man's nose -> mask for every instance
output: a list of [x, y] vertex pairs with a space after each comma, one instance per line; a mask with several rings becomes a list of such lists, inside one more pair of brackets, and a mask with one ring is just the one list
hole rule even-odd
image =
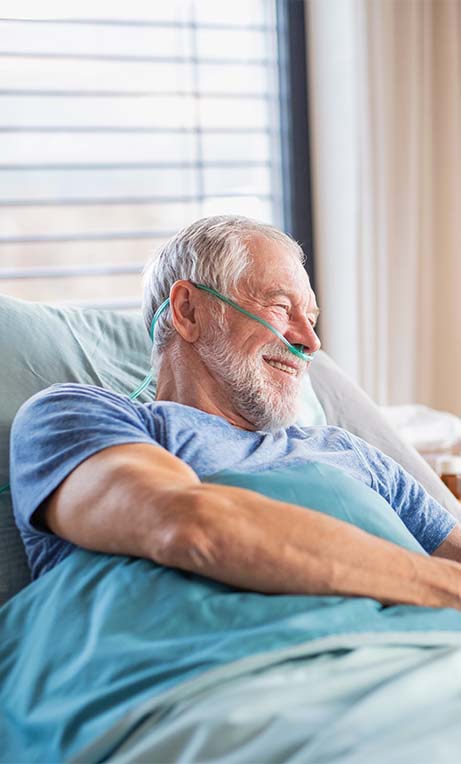
[[293, 345], [303, 345], [305, 349], [308, 353], [315, 353], [320, 349], [321, 345], [320, 339], [316, 333], [314, 328], [308, 319], [305, 318], [301, 321], [297, 321], [287, 333], [286, 331], [285, 338]]

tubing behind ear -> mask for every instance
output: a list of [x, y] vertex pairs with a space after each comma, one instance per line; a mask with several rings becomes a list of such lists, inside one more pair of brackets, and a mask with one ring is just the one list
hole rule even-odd
[[[143, 391], [147, 388], [152, 381], [153, 377], [151, 372], [149, 372], [141, 383], [129, 396], [129, 400], [134, 400], [139, 397]], [[153, 343], [154, 340], [154, 333], [155, 325], [158, 319], [165, 309], [169, 306], [170, 300], [168, 297], [160, 306], [155, 313], [152, 320], [149, 333], [151, 339]]]
[[167, 298], [159, 307], [155, 313], [152, 320], [149, 334], [153, 343], [154, 340], [154, 333], [155, 325], [158, 320], [160, 316], [169, 305], [170, 303], [170, 298]]

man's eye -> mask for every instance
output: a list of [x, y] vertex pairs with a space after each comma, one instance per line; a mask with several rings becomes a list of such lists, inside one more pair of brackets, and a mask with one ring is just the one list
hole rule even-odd
[[284, 304], [277, 304], [276, 307], [284, 309], [287, 313], [288, 314], [290, 310], [290, 307], [288, 305]]

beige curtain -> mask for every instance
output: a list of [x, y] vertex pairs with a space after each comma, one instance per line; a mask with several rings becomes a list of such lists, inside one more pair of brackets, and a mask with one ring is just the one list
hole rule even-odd
[[315, 246], [324, 348], [381, 404], [417, 402], [461, 414], [461, 1], [457, 0], [307, 0], [310, 102], [312, 141]]

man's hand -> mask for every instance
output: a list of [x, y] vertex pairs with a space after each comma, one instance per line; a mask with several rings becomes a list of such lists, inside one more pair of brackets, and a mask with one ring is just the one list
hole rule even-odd
[[312, 510], [270, 499], [247, 489], [201, 483], [195, 473], [180, 460], [158, 445], [135, 444], [109, 448], [86, 460], [67, 477], [41, 509], [37, 518], [58, 535], [90, 550], [144, 557], [161, 564], [193, 572], [240, 588], [271, 594], [334, 594], [372, 597], [388, 604], [400, 603], [461, 609], [461, 565], [446, 559], [437, 559], [414, 553], [371, 535], [352, 525]]

